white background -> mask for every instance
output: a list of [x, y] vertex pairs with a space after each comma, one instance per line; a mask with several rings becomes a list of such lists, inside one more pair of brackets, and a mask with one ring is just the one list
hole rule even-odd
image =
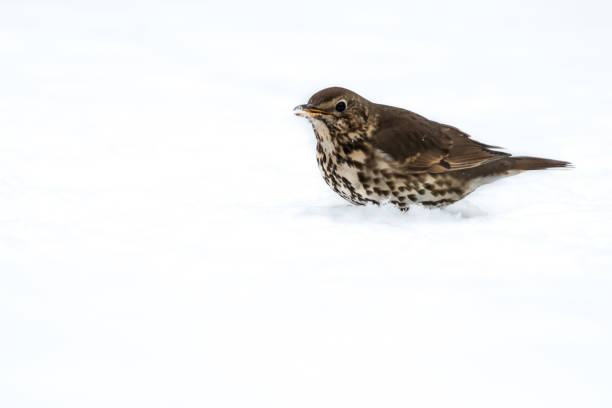
[[[612, 407], [612, 252], [612, 170], [612, 33], [609, 2], [579, 1], [480, 2], [476, 1], [363, 2], [319, 1], [268, 2], [146, 1], [1, 1], [0, 14], [0, 406], [9, 407]], [[576, 169], [523, 174], [482, 188], [463, 201], [445, 210], [412, 209], [407, 215], [388, 207], [351, 207], [329, 190], [317, 171], [313, 135], [308, 123], [290, 112], [320, 88], [336, 85], [347, 87], [374, 101], [399, 106], [458, 127], [482, 142], [506, 147], [510, 152], [573, 161]]]

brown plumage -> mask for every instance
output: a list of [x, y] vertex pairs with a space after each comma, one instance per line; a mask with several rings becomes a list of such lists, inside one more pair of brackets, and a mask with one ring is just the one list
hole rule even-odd
[[569, 162], [531, 157], [514, 157], [507, 153], [494, 150], [499, 148], [475, 141], [457, 128], [432, 121], [408, 110], [373, 103], [347, 89], [335, 87], [325, 89], [313, 95], [307, 105], [301, 105], [295, 108], [296, 114], [308, 118], [312, 125], [317, 139], [317, 160], [324, 179], [335, 192], [354, 204], [379, 203], [388, 201], [405, 210], [412, 202], [432, 206], [444, 206], [461, 199], [478, 187], [502, 177], [525, 171], [568, 166]]

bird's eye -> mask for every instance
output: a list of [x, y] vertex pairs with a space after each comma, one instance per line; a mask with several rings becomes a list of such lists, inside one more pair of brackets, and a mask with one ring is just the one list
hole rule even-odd
[[337, 103], [336, 108], [337, 111], [340, 112], [344, 111], [346, 108], [346, 103], [343, 101], [341, 101]]

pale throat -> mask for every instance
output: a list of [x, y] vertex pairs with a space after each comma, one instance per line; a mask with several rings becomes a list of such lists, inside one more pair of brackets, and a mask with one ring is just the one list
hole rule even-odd
[[328, 126], [322, 120], [312, 118], [310, 121], [313, 127], [317, 139], [317, 143], [319, 143], [324, 151], [328, 154], [332, 154], [335, 150], [335, 146], [330, 133]]

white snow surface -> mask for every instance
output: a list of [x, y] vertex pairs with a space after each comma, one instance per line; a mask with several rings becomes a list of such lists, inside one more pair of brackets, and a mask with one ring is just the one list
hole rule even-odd
[[[610, 2], [546, 1], [308, 2], [85, 1], [4, 1], [0, 8], [0, 407], [612, 407], [612, 165], [612, 71]], [[522, 174], [482, 187], [464, 201], [443, 210], [416, 208], [405, 214], [390, 207], [353, 207], [328, 189], [315, 166], [314, 136], [308, 122], [291, 112], [319, 89], [335, 85], [347, 87], [376, 102], [400, 106], [464, 130], [481, 142], [507, 147], [510, 152], [572, 161], [576, 169]]]

